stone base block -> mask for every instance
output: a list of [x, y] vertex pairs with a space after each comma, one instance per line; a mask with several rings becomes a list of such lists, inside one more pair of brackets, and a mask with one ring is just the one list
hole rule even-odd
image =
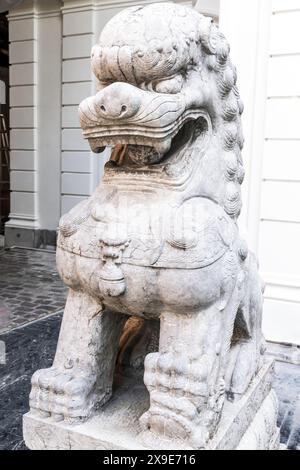
[[45, 249], [49, 247], [56, 247], [56, 239], [57, 235], [55, 230], [46, 230], [18, 227], [11, 227], [7, 225], [5, 227], [5, 246], [9, 248], [15, 246], [27, 248], [41, 248]]
[[[93, 417], [83, 424], [71, 425], [64, 422], [56, 422], [49, 418], [41, 418], [29, 412], [23, 418], [23, 430], [25, 443], [31, 449], [79, 449], [102, 450], [175, 449], [191, 449], [183, 443], [165, 440], [157, 437], [148, 431], [142, 431], [139, 422], [139, 416], [149, 408], [149, 396], [141, 380], [128, 379], [123, 377], [118, 379], [112, 399]], [[207, 449], [213, 450], [254, 449], [274, 450], [279, 448], [279, 431], [276, 425], [278, 407], [276, 395], [271, 388], [273, 372], [273, 364], [270, 360], [261, 369], [246, 392], [239, 400], [232, 402], [226, 401], [218, 429], [212, 440], [207, 445]]]

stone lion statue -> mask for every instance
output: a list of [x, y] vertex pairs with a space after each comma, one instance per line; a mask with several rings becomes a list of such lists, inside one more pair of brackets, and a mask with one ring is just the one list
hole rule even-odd
[[98, 92], [80, 103], [79, 114], [83, 134], [94, 152], [101, 153], [106, 146], [111, 147], [111, 156], [105, 167], [103, 178], [93, 195], [64, 215], [60, 222], [57, 249], [57, 268], [69, 291], [53, 367], [38, 371], [33, 375], [30, 402], [31, 412], [59, 421], [76, 422], [87, 419], [110, 399], [115, 369], [121, 364], [134, 364], [133, 357], [144, 360], [144, 381], [150, 396], [149, 409], [140, 418], [142, 432], [187, 442], [192, 448], [204, 448], [217, 429], [225, 400], [237, 400], [244, 394], [263, 361], [264, 343], [261, 326], [263, 284], [257, 272], [257, 263], [239, 234], [236, 221], [241, 209], [240, 186], [243, 180], [241, 115], [243, 107], [236, 84], [236, 70], [230, 59], [228, 42], [212, 20], [187, 7], [169, 2], [128, 8], [108, 22], [92, 52], [92, 68], [98, 82]]

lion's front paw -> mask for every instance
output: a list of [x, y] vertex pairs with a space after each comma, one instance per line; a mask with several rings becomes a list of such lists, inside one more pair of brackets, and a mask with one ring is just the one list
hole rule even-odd
[[164, 439], [179, 440], [186, 443], [194, 448], [204, 448], [209, 436], [209, 423], [205, 419], [205, 424], [201, 425], [201, 418], [207, 414], [207, 403], [209, 396], [207, 377], [207, 362], [204, 355], [199, 359], [194, 355], [164, 352], [159, 352], [146, 355], [144, 382], [150, 394], [150, 409], [139, 419], [144, 432], [150, 431], [154, 434], [164, 436]]
[[65, 419], [69, 422], [75, 422], [82, 421], [88, 418], [95, 407], [109, 398], [109, 390], [105, 393], [101, 392], [97, 393], [95, 381], [95, 376], [83, 376], [82, 374], [76, 375], [74, 373], [63, 371], [55, 367], [36, 371], [32, 377], [32, 387], [30, 395], [30, 407], [31, 411], [43, 417], [51, 417], [58, 421]]

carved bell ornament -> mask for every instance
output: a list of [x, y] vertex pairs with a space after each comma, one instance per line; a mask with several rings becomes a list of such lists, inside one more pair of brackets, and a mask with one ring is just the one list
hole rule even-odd
[[116, 230], [111, 230], [108, 228], [103, 234], [99, 242], [99, 246], [102, 251], [102, 256], [103, 266], [100, 270], [99, 275], [99, 287], [101, 294], [113, 297], [117, 297], [125, 292], [126, 286], [124, 275], [120, 266], [122, 262], [122, 252], [129, 244], [124, 228], [121, 226], [117, 226]]

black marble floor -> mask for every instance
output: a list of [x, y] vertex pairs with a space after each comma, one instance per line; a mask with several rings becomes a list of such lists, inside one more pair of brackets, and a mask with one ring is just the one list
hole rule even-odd
[[281, 442], [285, 444], [288, 449], [300, 450], [300, 366], [282, 362], [276, 362], [276, 375], [274, 385], [275, 390], [279, 399], [279, 410], [278, 423], [281, 427]]
[[9, 449], [25, 449], [22, 436], [22, 415], [28, 411], [28, 400], [30, 389], [30, 380], [33, 373], [38, 369], [51, 366], [55, 352], [61, 319], [61, 314], [56, 314], [34, 322], [22, 327], [17, 328], [5, 333], [0, 334], [0, 341], [4, 342], [6, 351], [5, 364], [0, 364], [0, 450]]
[[29, 250], [20, 248], [0, 249], [0, 332], [2, 332], [45, 316], [58, 311], [62, 309], [65, 303], [66, 295], [66, 289], [57, 273], [55, 265], [55, 252], [50, 252], [39, 250]]
[[[1, 402], [0, 417], [0, 449], [24, 449], [25, 447], [22, 437], [22, 415], [28, 411], [28, 399], [30, 388], [30, 378], [34, 371], [51, 365], [54, 356], [62, 314], [55, 314], [0, 335], [0, 341], [4, 341], [6, 348], [6, 363], [0, 366], [0, 398]], [[277, 362], [274, 386], [279, 398], [279, 413], [278, 424], [281, 428], [281, 443], [286, 444], [289, 449], [300, 449], [300, 366]]]

